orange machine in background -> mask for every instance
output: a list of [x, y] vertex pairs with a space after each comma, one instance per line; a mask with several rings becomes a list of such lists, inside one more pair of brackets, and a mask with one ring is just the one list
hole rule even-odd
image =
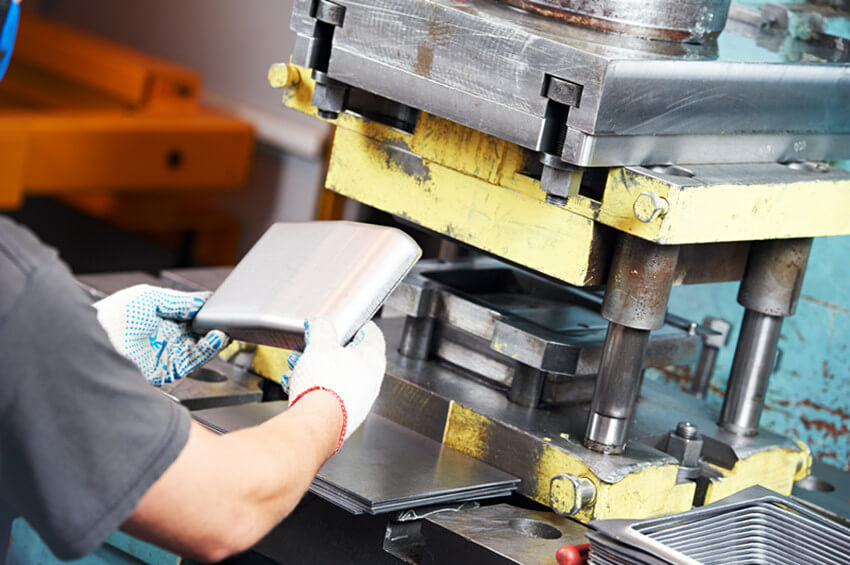
[[26, 195], [50, 195], [84, 212], [131, 231], [147, 234], [166, 244], [177, 243], [186, 232], [193, 232], [195, 260], [208, 264], [232, 264], [237, 256], [239, 225], [235, 219], [207, 204], [206, 191], [237, 189], [243, 185], [250, 168], [254, 139], [250, 123], [200, 107], [201, 79], [194, 71], [30, 15], [22, 19], [16, 48], [6, 77], [0, 87], [0, 210], [18, 208]]

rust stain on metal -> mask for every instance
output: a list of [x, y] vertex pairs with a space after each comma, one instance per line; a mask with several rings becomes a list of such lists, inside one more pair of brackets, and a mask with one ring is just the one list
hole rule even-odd
[[420, 45], [417, 49], [417, 58], [415, 63], [413, 66], [414, 70], [421, 75], [426, 77], [430, 77], [431, 70], [434, 56], [433, 51], [430, 47]]
[[850, 314], [850, 309], [842, 306], [830, 303], [808, 295], [802, 295], [801, 298], [806, 301], [814, 303], [838, 312], [841, 312]]
[[839, 408], [832, 408], [813, 402], [809, 399], [805, 399], [800, 401], [795, 405], [800, 406], [805, 406], [813, 408], [817, 410], [824, 411], [832, 415], [841, 417], [841, 418], [846, 420], [850, 420], [850, 413]]
[[451, 35], [451, 25], [443, 21], [430, 21], [427, 26], [427, 33], [434, 43], [439, 46], [445, 46], [449, 44]]
[[691, 367], [684, 366], [680, 367], [671, 366], [658, 369], [659, 373], [666, 383], [674, 383], [682, 390], [686, 390], [690, 385], [693, 379], [690, 368]]
[[792, 412], [778, 408], [775, 406], [767, 404], [764, 405], [764, 410], [769, 411], [774, 411], [782, 414], [786, 416], [792, 417], [793, 416]]
[[850, 433], [850, 428], [847, 427], [847, 424], [842, 424], [840, 428], [833, 423], [828, 421], [819, 419], [811, 420], [801, 415], [800, 420], [806, 429], [809, 430], [814, 429], [827, 435], [837, 440], [841, 437], [846, 436]]
[[830, 372], [829, 368], [828, 361], [824, 360], [822, 363], [822, 375], [825, 379], [830, 380], [834, 379], [834, 375]]

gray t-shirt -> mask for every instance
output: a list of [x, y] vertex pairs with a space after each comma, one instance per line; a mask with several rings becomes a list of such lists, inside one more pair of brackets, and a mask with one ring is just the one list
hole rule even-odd
[[142, 496], [175, 459], [187, 441], [190, 424], [189, 412], [152, 388], [133, 364], [115, 351], [98, 322], [93, 308], [53, 249], [43, 246], [31, 233], [0, 216], [0, 422], [0, 563], [4, 562], [11, 517], [23, 516], [58, 557], [65, 560], [82, 556], [92, 551], [132, 513]]

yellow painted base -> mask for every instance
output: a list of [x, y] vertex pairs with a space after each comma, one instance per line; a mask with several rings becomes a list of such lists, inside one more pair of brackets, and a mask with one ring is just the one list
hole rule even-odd
[[[606, 483], [600, 480], [580, 458], [565, 452], [550, 443], [540, 443], [535, 450], [529, 471], [530, 478], [524, 477], [519, 489], [522, 494], [563, 514], [567, 512], [573, 501], [570, 492], [560, 496], [554, 491], [550, 494], [550, 484], [553, 478], [563, 473], [590, 479], [596, 487], [596, 499], [592, 505], [573, 516], [584, 523], [594, 519], [651, 517], [684, 511], [691, 508], [695, 489], [695, 483], [676, 484], [677, 465], [669, 465], [645, 468], [629, 475], [618, 483]], [[495, 422], [452, 401], [447, 418], [443, 438], [444, 444], [485, 462], [498, 465], [498, 460], [511, 455], [496, 452], [490, 440]]]
[[719, 500], [751, 486], [760, 485], [784, 495], [790, 495], [794, 480], [808, 476], [808, 472], [800, 476], [800, 471], [810, 467], [811, 457], [807, 449], [803, 452], [777, 448], [759, 452], [745, 459], [738, 461], [731, 470], [714, 467], [724, 475], [722, 479], [712, 482], [708, 487], [705, 500], [706, 504]]

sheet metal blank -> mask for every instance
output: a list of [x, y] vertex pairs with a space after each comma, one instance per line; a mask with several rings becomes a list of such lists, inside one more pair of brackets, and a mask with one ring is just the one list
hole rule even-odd
[[[441, 503], [481, 499], [507, 495], [517, 487], [519, 479], [380, 416], [371, 414], [360, 429], [347, 440], [340, 452], [325, 463], [311, 486], [310, 491], [350, 512], [376, 514]], [[193, 416], [202, 424], [220, 434], [259, 424], [287, 409], [287, 402], [279, 401], [193, 412]]]
[[193, 324], [194, 330], [202, 334], [212, 329], [219, 329], [236, 339], [253, 343], [289, 348], [298, 347], [303, 340], [304, 322], [315, 316], [327, 317], [337, 330], [341, 344], [347, 343], [375, 313], [421, 255], [420, 247], [407, 235], [398, 229], [351, 222], [300, 222], [273, 224], [218, 288], [197, 315]]

